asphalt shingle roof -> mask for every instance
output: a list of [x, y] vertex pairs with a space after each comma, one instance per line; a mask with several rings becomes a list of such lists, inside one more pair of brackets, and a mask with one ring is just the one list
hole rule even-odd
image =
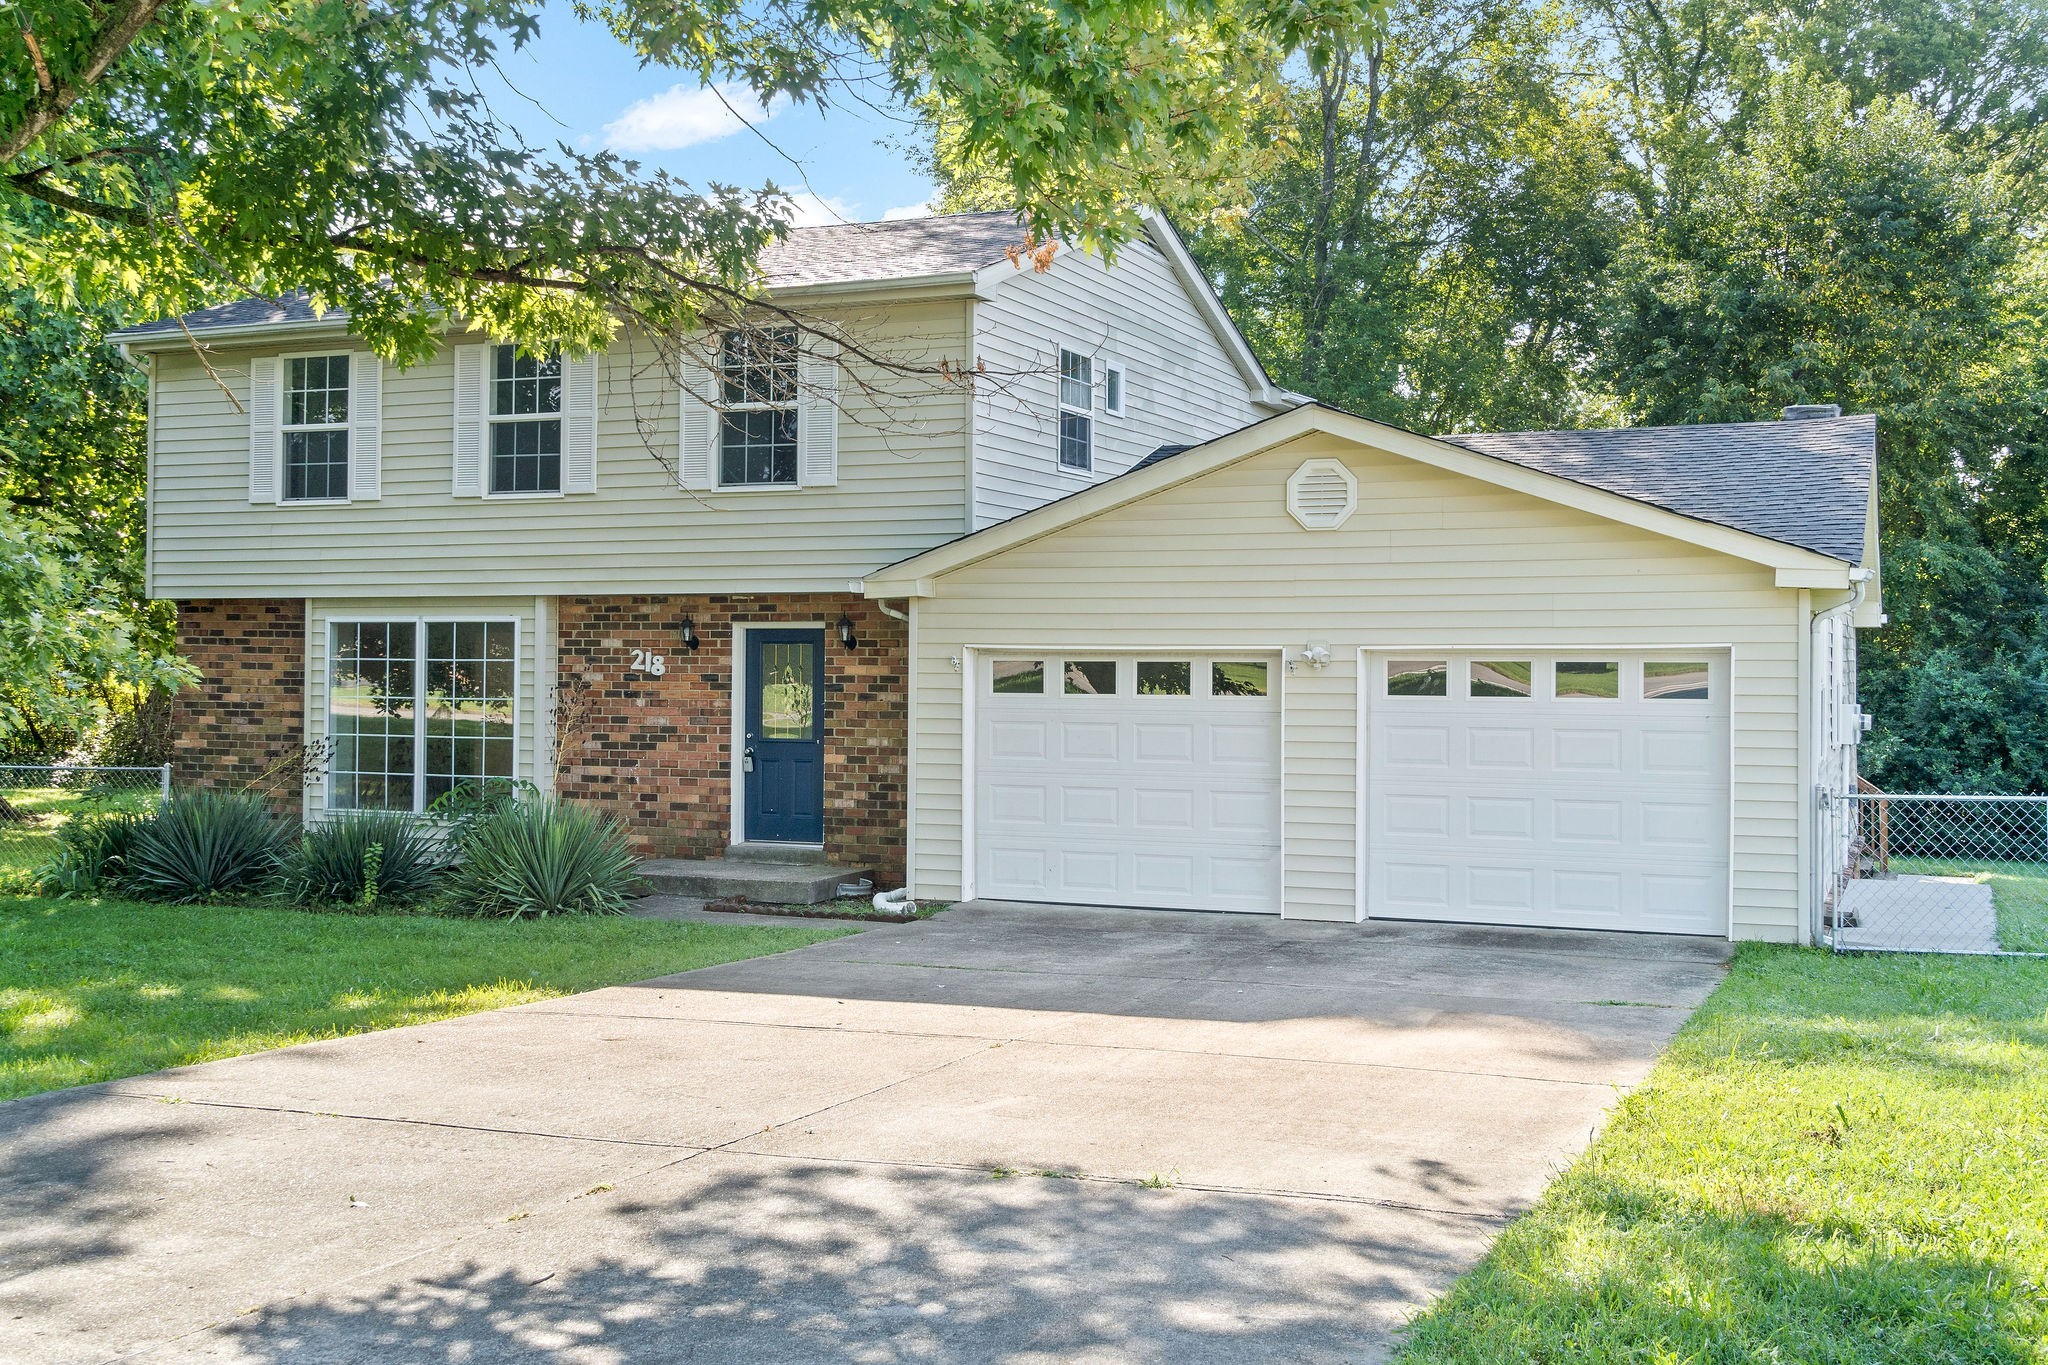
[[1686, 516], [1804, 548], [1853, 564], [1864, 561], [1867, 507], [1876, 465], [1876, 418], [1865, 416], [1602, 430], [1465, 434], [1441, 438], [1466, 449], [1602, 489]]
[[[827, 284], [866, 283], [972, 272], [1006, 259], [1006, 250], [1024, 241], [1024, 230], [1013, 213], [985, 212], [868, 223], [842, 224], [796, 228], [762, 255], [761, 266], [770, 288], [792, 288]], [[317, 320], [306, 293], [294, 292], [278, 298], [245, 299], [185, 314], [181, 322], [194, 333], [213, 329], [309, 323]], [[114, 335], [138, 338], [177, 330], [181, 319], [169, 318], [127, 328]], [[323, 317], [340, 322], [347, 314], [333, 309]]]

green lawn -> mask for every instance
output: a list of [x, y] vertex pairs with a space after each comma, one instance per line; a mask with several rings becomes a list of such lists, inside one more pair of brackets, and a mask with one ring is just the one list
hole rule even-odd
[[505, 922], [418, 916], [327, 915], [280, 909], [158, 906], [108, 900], [91, 902], [0, 898], [0, 1099], [320, 1039], [438, 1019], [790, 949], [852, 931], [835, 927], [678, 924], [614, 917]]
[[71, 816], [85, 810], [125, 809], [144, 810], [151, 808], [159, 797], [153, 777], [145, 788], [110, 794], [90, 794], [67, 788], [7, 788], [3, 793], [11, 807], [38, 817], [31, 823], [0, 821], [0, 893], [33, 891], [33, 874], [54, 856], [58, 849], [57, 832]]
[[1727, 980], [1682, 1032], [1646, 1084], [1629, 1096], [1591, 1150], [1551, 1186], [1535, 1209], [1509, 1227], [1486, 1259], [1414, 1325], [1402, 1365], [1436, 1362], [2032, 1362], [2048, 1361], [2048, 961], [1855, 955], [1744, 944]]

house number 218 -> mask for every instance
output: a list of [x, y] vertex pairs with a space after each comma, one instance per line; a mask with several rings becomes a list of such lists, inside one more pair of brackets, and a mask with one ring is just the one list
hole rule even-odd
[[661, 654], [635, 649], [632, 654], [632, 659], [629, 671], [645, 674], [652, 677], [660, 677], [665, 675], [666, 669], [665, 657]]

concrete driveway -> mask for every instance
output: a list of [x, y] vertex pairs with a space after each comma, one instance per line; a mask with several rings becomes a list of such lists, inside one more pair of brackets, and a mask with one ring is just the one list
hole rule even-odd
[[451, 1021], [283, 1050], [0, 1105], [0, 1359], [438, 1360], [1372, 1360], [1416, 1306], [1443, 1289], [1574, 1154], [1721, 974], [1725, 945], [1697, 940], [1416, 926], [1323, 926], [1234, 917], [970, 905], [917, 925], [881, 928], [790, 954]]

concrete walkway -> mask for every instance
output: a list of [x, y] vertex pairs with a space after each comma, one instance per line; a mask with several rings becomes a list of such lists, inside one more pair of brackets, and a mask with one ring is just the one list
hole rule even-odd
[[2000, 951], [1994, 893], [1989, 885], [1970, 877], [1900, 875], [1892, 877], [1852, 880], [1843, 889], [1838, 902], [1846, 924], [1838, 933], [1840, 947], [1856, 950], [1980, 954]]
[[1416, 1306], [1441, 1290], [1586, 1142], [1607, 1109], [1719, 979], [1726, 946], [1697, 940], [1416, 926], [1322, 926], [1234, 917], [976, 905], [783, 955], [573, 998], [226, 1061], [0, 1105], [0, 1360], [352, 1361], [972, 1360], [1375, 1360]]

